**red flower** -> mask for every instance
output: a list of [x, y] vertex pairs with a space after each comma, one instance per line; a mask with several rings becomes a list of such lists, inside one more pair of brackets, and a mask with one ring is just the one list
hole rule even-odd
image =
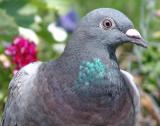
[[37, 60], [37, 52], [35, 43], [24, 38], [20, 36], [19, 36], [15, 38], [12, 44], [7, 47], [5, 51], [6, 54], [10, 56], [11, 56], [13, 64], [15, 64], [15, 69], [16, 71], [23, 67], [24, 66], [32, 62], [38, 61]]

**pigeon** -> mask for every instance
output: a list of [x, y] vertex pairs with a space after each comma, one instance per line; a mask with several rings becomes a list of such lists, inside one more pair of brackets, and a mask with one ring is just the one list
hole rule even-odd
[[4, 111], [1, 126], [134, 126], [136, 122], [137, 114], [139, 110], [140, 102], [140, 98], [138, 89], [135, 84], [132, 75], [128, 72], [120, 69], [115, 53], [117, 48], [121, 45], [127, 43], [131, 43], [147, 48], [147, 43], [140, 34], [134, 27], [130, 19], [121, 12], [115, 9], [109, 8], [100, 8], [92, 11], [82, 18], [81, 22], [78, 24], [63, 53], [58, 59], [45, 62], [38, 62], [32, 63], [24, 67], [14, 76], [9, 85], [9, 94]]

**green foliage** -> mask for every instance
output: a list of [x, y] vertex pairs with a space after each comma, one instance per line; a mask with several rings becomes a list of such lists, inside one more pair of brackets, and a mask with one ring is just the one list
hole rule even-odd
[[1, 16], [0, 21], [0, 39], [3, 40], [1, 39], [6, 40], [8, 40], [12, 38], [10, 37], [14, 37], [13, 36], [18, 34], [18, 27], [16, 23], [13, 18], [6, 13], [5, 10], [0, 9], [0, 18]]
[[6, 70], [4, 70], [4, 66], [3, 68], [2, 64], [0, 64], [0, 110], [1, 114], [4, 108], [4, 106], [6, 99], [6, 97], [8, 93], [8, 88], [9, 80], [11, 80], [11, 75], [12, 71], [10, 69]]

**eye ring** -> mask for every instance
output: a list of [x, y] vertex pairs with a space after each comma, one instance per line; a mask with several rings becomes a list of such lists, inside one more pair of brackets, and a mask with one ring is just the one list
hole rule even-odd
[[109, 29], [113, 28], [115, 25], [114, 21], [112, 21], [114, 20], [110, 18], [106, 18], [100, 23], [100, 27], [106, 30]]

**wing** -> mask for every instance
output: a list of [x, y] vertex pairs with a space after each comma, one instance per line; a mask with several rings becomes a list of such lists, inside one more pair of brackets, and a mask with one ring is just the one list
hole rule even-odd
[[7, 102], [5, 106], [4, 113], [3, 112], [3, 117], [1, 126], [18, 126], [17, 122], [19, 122], [20, 118], [23, 118], [23, 112], [27, 103], [27, 95], [30, 95], [30, 91], [33, 87], [34, 85], [33, 81], [35, 77], [39, 67], [42, 63], [40, 62], [34, 62], [36, 63], [32, 63], [24, 67], [18, 72], [16, 74], [11, 81], [9, 85], [9, 94]]
[[140, 108], [140, 94], [138, 89], [133, 79], [133, 77], [130, 73], [126, 72], [128, 71], [120, 70], [123, 76], [125, 81], [129, 88], [130, 92], [133, 97], [133, 101], [135, 109], [135, 112], [138, 113]]

